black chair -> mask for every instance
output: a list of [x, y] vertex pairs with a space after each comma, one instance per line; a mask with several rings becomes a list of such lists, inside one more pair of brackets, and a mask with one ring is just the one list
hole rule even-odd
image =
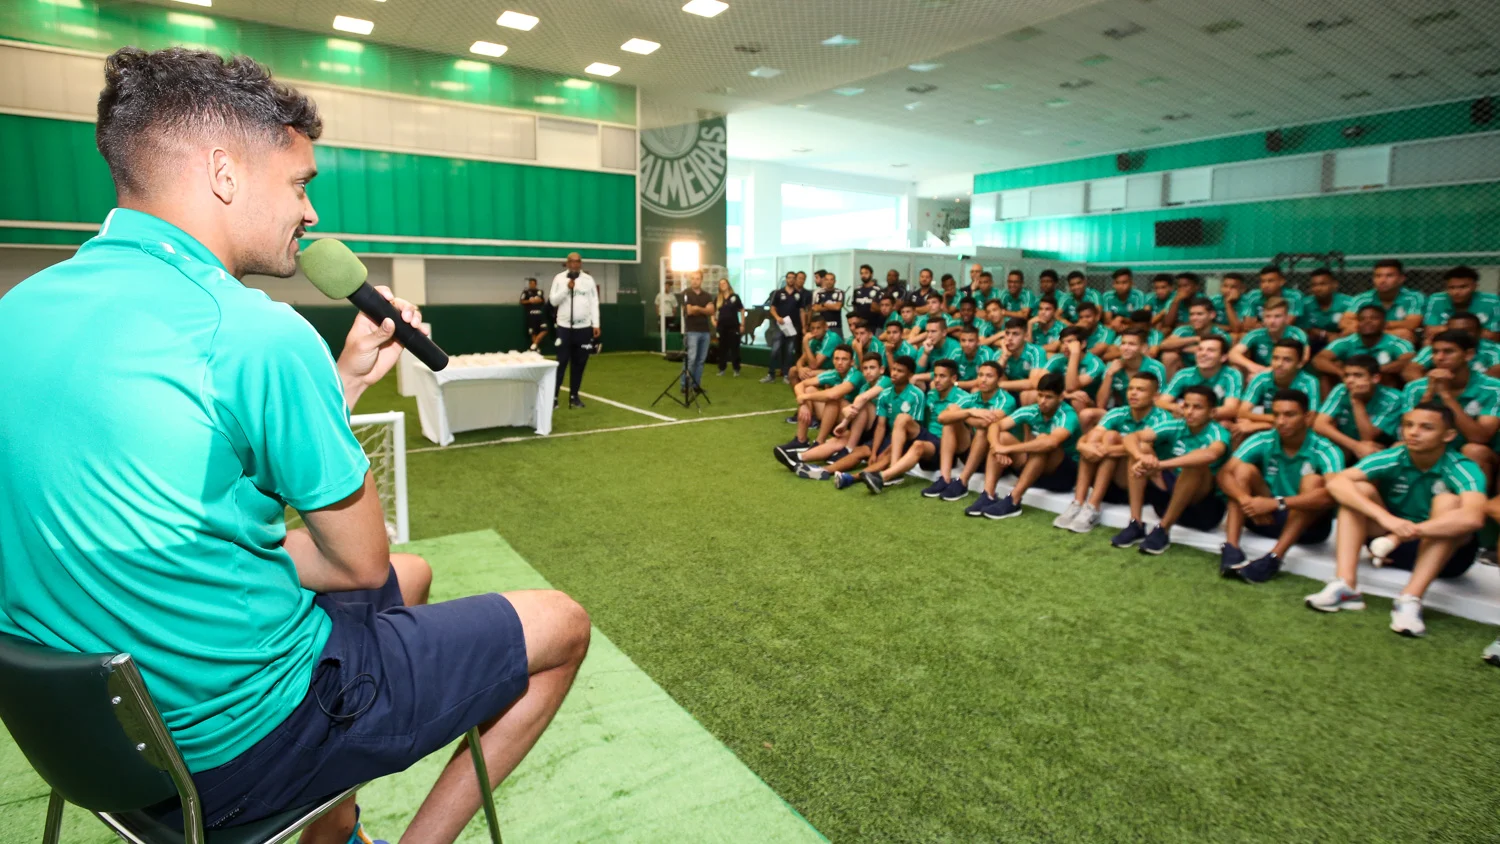
[[[7, 635], [0, 635], [0, 718], [36, 772], [52, 788], [42, 844], [58, 844], [64, 805], [68, 801], [92, 812], [123, 839], [136, 844], [279, 844], [294, 840], [300, 831], [355, 792], [354, 788], [256, 822], [218, 830], [205, 830], [198, 795], [189, 771], [129, 654], [83, 654], [60, 651]], [[467, 736], [493, 844], [501, 844], [497, 817], [476, 727]], [[182, 808], [182, 827], [162, 822], [163, 804], [175, 808]]]

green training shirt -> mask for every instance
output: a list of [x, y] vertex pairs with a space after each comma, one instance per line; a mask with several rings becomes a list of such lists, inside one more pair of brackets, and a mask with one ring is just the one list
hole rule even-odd
[[942, 437], [943, 424], [937, 420], [942, 412], [951, 406], [957, 405], [962, 407], [964, 402], [968, 400], [970, 393], [956, 386], [951, 386], [945, 395], [939, 395], [937, 389], [930, 389], [926, 392], [924, 414], [928, 431], [935, 436]]
[[[1111, 376], [1111, 390], [1110, 397], [1114, 405], [1125, 406], [1129, 379], [1134, 376], [1122, 367]], [[1158, 391], [1164, 389], [1168, 383], [1165, 366], [1155, 359], [1146, 357], [1141, 359], [1141, 365], [1137, 373], [1144, 372], [1154, 375], [1158, 380]]]
[[1418, 291], [1402, 286], [1397, 292], [1392, 303], [1388, 304], [1379, 298], [1378, 290], [1370, 289], [1356, 295], [1351, 303], [1351, 311], [1357, 312], [1363, 306], [1373, 304], [1385, 309], [1387, 321], [1401, 320], [1412, 315], [1424, 316], [1427, 304], [1426, 297]]
[[1278, 432], [1273, 429], [1252, 434], [1232, 456], [1243, 462], [1257, 466], [1274, 497], [1298, 496], [1302, 477], [1311, 474], [1328, 475], [1342, 470], [1345, 466], [1342, 450], [1325, 438], [1308, 429], [1301, 447], [1293, 456], [1286, 455]]
[[1401, 356], [1415, 351], [1412, 344], [1402, 338], [1387, 334], [1382, 334], [1373, 345], [1367, 345], [1358, 334], [1352, 334], [1334, 340], [1327, 345], [1326, 350], [1331, 352], [1335, 359], [1342, 362], [1355, 355], [1366, 354], [1373, 356], [1382, 367], [1396, 360]]
[[1253, 362], [1268, 366], [1275, 343], [1280, 339], [1288, 339], [1295, 340], [1303, 344], [1304, 350], [1308, 345], [1308, 337], [1302, 329], [1289, 324], [1284, 330], [1281, 338], [1273, 338], [1268, 329], [1264, 327], [1258, 328], [1246, 333], [1240, 341], [1240, 345], [1246, 346], [1248, 355]]
[[1047, 435], [1058, 429], [1065, 429], [1071, 433], [1062, 445], [1065, 455], [1076, 460], [1080, 426], [1076, 411], [1064, 400], [1051, 416], [1044, 416], [1039, 405], [1035, 404], [1019, 407], [1008, 415], [1018, 424], [1026, 426], [1030, 431], [1033, 438]]
[[[1398, 433], [1401, 418], [1405, 409], [1401, 392], [1393, 388], [1376, 384], [1374, 393], [1366, 403], [1366, 411], [1372, 424], [1385, 433], [1393, 437]], [[1352, 401], [1345, 386], [1340, 384], [1335, 386], [1319, 408], [1319, 413], [1328, 415], [1340, 432], [1354, 439], [1361, 438], [1352, 408]]]
[[1486, 483], [1483, 473], [1477, 465], [1452, 448], [1445, 449], [1436, 463], [1424, 472], [1412, 462], [1407, 447], [1403, 444], [1371, 454], [1355, 464], [1377, 488], [1388, 512], [1400, 518], [1419, 523], [1430, 518], [1432, 497], [1441, 494], [1459, 494], [1467, 492], [1485, 493]]
[[[1252, 378], [1239, 396], [1240, 400], [1249, 405], [1254, 413], [1270, 413], [1270, 406], [1273, 396], [1281, 388], [1274, 382], [1274, 373], [1268, 370], [1260, 373]], [[1294, 376], [1289, 388], [1304, 393], [1308, 398], [1309, 408], [1317, 410], [1319, 406], [1321, 388], [1318, 379], [1304, 370], [1298, 370]]]
[[878, 397], [876, 405], [876, 415], [893, 423], [898, 415], [904, 413], [920, 424], [924, 419], [925, 398], [923, 392], [914, 385], [909, 384], [899, 393], [893, 385], [886, 387]]
[[1221, 424], [1213, 420], [1195, 433], [1183, 419], [1167, 414], [1166, 418], [1150, 426], [1155, 434], [1153, 448], [1159, 460], [1181, 457], [1198, 450], [1206, 448], [1216, 441], [1225, 445], [1225, 449], [1219, 458], [1209, 465], [1210, 471], [1216, 471], [1228, 460], [1231, 437], [1227, 429]]
[[1195, 367], [1182, 369], [1173, 378], [1165, 391], [1174, 398], [1180, 399], [1185, 389], [1190, 386], [1201, 384], [1207, 386], [1214, 391], [1220, 405], [1230, 398], [1238, 398], [1244, 390], [1243, 375], [1236, 369], [1227, 365], [1221, 367], [1217, 373], [1206, 375]]

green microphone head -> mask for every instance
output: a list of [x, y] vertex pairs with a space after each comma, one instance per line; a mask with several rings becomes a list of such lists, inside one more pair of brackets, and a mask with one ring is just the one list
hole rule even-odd
[[302, 251], [299, 258], [302, 270], [312, 284], [330, 299], [346, 299], [357, 290], [367, 279], [367, 268], [343, 242], [329, 237], [316, 240]]

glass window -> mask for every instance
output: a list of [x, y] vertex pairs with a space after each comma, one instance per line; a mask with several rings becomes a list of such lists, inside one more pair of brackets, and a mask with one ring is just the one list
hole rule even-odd
[[905, 196], [856, 192], [788, 183], [781, 184], [781, 242], [784, 247], [803, 246], [814, 248], [891, 247], [904, 248], [907, 244]]

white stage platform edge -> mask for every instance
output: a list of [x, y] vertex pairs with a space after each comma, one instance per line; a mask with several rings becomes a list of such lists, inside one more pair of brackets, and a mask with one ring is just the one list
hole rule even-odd
[[[1500, 625], [1500, 568], [1475, 563], [1463, 577], [1433, 582], [1424, 599], [1423, 607], [1493, 625]], [[1286, 557], [1283, 571], [1309, 578], [1318, 585], [1310, 584], [1309, 594], [1335, 576], [1332, 540], [1317, 545], [1293, 547]], [[1373, 567], [1366, 558], [1361, 564], [1358, 575], [1360, 591], [1389, 599], [1395, 597], [1408, 581], [1409, 573], [1402, 570]], [[1208, 552], [1217, 560], [1223, 540], [1222, 530], [1211, 533], [1179, 527], [1172, 530], [1172, 544], [1189, 546]], [[1059, 513], [1073, 500], [1071, 494], [1054, 493], [1033, 488], [1026, 495], [1024, 504]], [[1129, 513], [1126, 506], [1105, 504], [1102, 510], [1101, 526], [1094, 530], [1105, 539], [1128, 523]], [[1275, 542], [1246, 531], [1240, 545], [1250, 560], [1269, 552]], [[935, 479], [937, 474], [918, 468], [909, 473], [915, 478]], [[1013, 486], [1011, 477], [1004, 477], [997, 484], [997, 492], [1008, 492]], [[969, 485], [974, 492], [982, 491], [983, 475], [975, 474]], [[1145, 512], [1147, 525], [1155, 523], [1155, 511], [1148, 505]], [[971, 498], [950, 506], [966, 506], [973, 502]], [[1206, 568], [1205, 573], [1217, 577], [1217, 568]]]

